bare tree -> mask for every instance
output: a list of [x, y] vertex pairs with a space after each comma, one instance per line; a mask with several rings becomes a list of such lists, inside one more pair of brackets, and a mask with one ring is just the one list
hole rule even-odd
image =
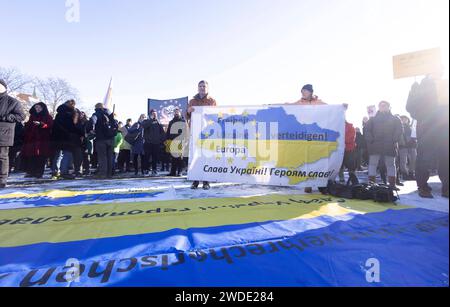
[[34, 83], [39, 96], [43, 101], [47, 103], [50, 114], [54, 116], [59, 105], [70, 99], [78, 100], [78, 91], [73, 87], [65, 80], [60, 78], [48, 78], [46, 79], [36, 79]]
[[29, 89], [32, 84], [32, 78], [22, 73], [16, 68], [10, 68], [0, 67], [0, 79], [3, 79], [6, 83], [8, 87], [8, 92], [23, 92]]

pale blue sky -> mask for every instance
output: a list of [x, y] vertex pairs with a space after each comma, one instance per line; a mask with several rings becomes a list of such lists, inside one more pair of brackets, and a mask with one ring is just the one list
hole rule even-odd
[[448, 0], [208, 0], [128, 0], [80, 0], [80, 23], [68, 23], [65, 18], [66, 11], [65, 0], [0, 0], [5, 44], [0, 50], [0, 65], [16, 67], [23, 72], [42, 77], [51, 76], [63, 77], [79, 89], [83, 102], [94, 104], [104, 98], [110, 77], [114, 77], [114, 103], [121, 118], [132, 117], [136, 119], [140, 113], [146, 113], [146, 98], [166, 99], [196, 94], [196, 83], [204, 78], [210, 82], [212, 94], [220, 105], [247, 105], [292, 102], [299, 99], [301, 85], [312, 82], [319, 96], [330, 104], [346, 102], [351, 104], [348, 119], [358, 125], [365, 114], [366, 106], [384, 100], [392, 101], [394, 112], [403, 113], [409, 87], [413, 79], [393, 80], [392, 55], [441, 46], [443, 53], [444, 64], [448, 68]]

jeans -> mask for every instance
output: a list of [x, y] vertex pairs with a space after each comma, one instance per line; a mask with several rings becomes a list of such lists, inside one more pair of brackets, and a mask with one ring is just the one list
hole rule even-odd
[[72, 163], [73, 157], [73, 155], [71, 151], [67, 150], [58, 150], [55, 155], [55, 157], [53, 160], [52, 170], [54, 175], [55, 174], [60, 173], [60, 174], [65, 175], [69, 174], [69, 170]]

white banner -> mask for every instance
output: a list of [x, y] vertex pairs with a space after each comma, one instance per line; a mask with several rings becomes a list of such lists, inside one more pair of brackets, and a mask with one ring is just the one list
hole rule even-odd
[[345, 147], [345, 111], [342, 105], [308, 106], [286, 105], [275, 106], [224, 107], [196, 107], [192, 117], [190, 147], [190, 162], [188, 176], [189, 180], [217, 182], [228, 182], [282, 186], [314, 187], [314, 188], [327, 186], [327, 181], [336, 177], [342, 164]]

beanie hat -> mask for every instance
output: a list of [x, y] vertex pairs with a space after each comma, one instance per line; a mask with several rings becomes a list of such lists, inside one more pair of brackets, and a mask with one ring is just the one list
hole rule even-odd
[[312, 93], [314, 92], [313, 85], [309, 84], [308, 84], [304, 86], [303, 85], [302, 91], [305, 90], [306, 90]]

